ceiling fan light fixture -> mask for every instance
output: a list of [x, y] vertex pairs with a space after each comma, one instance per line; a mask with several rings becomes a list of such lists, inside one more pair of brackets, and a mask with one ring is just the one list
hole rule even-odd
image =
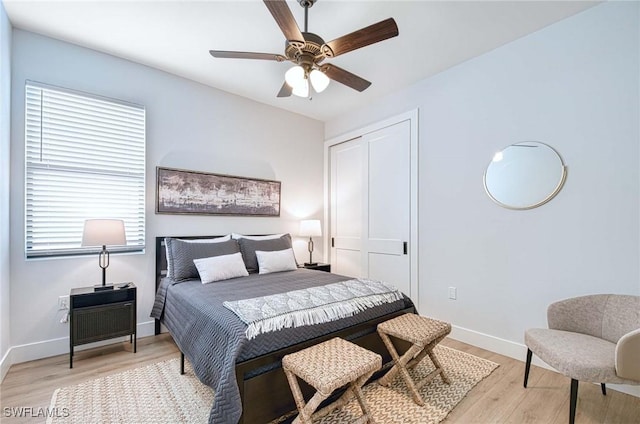
[[298, 86], [293, 87], [292, 92], [293, 95], [301, 97], [309, 97], [309, 83], [308, 79], [304, 78], [302, 83], [297, 85]]
[[282, 62], [289, 61], [295, 65], [285, 73], [285, 81], [276, 97], [288, 97], [292, 94], [308, 98], [312, 87], [318, 94], [326, 89], [331, 79], [360, 92], [366, 90], [372, 83], [350, 72], [331, 64], [322, 63], [325, 58], [332, 58], [395, 37], [399, 35], [398, 26], [392, 17], [326, 42], [318, 35], [308, 31], [308, 10], [318, 0], [296, 0], [304, 9], [304, 30], [302, 32], [285, 0], [262, 0], [284, 35], [286, 40], [284, 54], [260, 53], [253, 52], [210, 50], [210, 54], [215, 58], [252, 59]]
[[326, 75], [326, 74], [319, 70], [313, 69], [309, 76], [311, 84], [316, 92], [320, 93], [326, 89], [329, 84], [330, 80]]
[[306, 83], [304, 67], [297, 65], [289, 69], [285, 74], [285, 80], [288, 85], [294, 89]]

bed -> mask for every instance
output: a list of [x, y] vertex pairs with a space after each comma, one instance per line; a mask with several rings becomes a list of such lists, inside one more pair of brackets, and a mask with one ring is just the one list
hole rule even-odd
[[[189, 360], [197, 377], [205, 384], [213, 388], [216, 394], [209, 421], [211, 423], [266, 423], [296, 409], [294, 401], [280, 363], [283, 356], [334, 337], [341, 337], [382, 355], [384, 363], [388, 365], [391, 359], [376, 331], [377, 324], [405, 313], [415, 313], [415, 306], [405, 295], [399, 300], [374, 306], [348, 317], [325, 323], [293, 328], [284, 328], [274, 332], [260, 334], [251, 339], [246, 336], [247, 325], [225, 306], [224, 302], [282, 293], [295, 289], [325, 285], [350, 279], [347, 277], [316, 270], [298, 269], [268, 274], [252, 274], [204, 285], [197, 276], [177, 281], [175, 262], [173, 271], [167, 267], [174, 259], [167, 260], [165, 237], [156, 237], [156, 298], [152, 315], [156, 320], [155, 334], [160, 334], [162, 322], [169, 331], [181, 352], [181, 358]], [[181, 245], [193, 249], [200, 249], [216, 236], [167, 237], [171, 248], [180, 240]], [[302, 388], [305, 396], [310, 396], [314, 391], [303, 383]], [[408, 346], [398, 343], [398, 349], [403, 352]], [[194, 248], [186, 242], [203, 243]], [[254, 242], [261, 246], [267, 242]], [[246, 241], [243, 246], [255, 243]]]

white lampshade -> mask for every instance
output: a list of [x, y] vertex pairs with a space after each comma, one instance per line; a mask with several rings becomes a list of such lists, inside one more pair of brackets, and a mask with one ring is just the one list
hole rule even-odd
[[324, 73], [316, 69], [313, 69], [310, 74], [309, 79], [310, 77], [311, 84], [316, 92], [319, 93], [325, 90], [329, 84], [330, 80]]
[[309, 95], [309, 84], [307, 79], [304, 79], [302, 84], [300, 84], [292, 89], [292, 94], [301, 97], [308, 97]]
[[123, 220], [115, 219], [89, 219], [85, 221], [81, 246], [121, 246], [126, 245], [126, 236], [124, 222]]
[[300, 225], [299, 236], [307, 236], [311, 237], [316, 236], [322, 236], [321, 229], [321, 225], [320, 220], [301, 220]]
[[301, 97], [309, 97], [309, 81], [302, 66], [296, 65], [288, 70], [285, 74], [285, 80], [288, 85], [292, 88], [292, 94]]
[[285, 81], [290, 87], [294, 89], [299, 86], [303, 84], [305, 79], [305, 71], [301, 66], [297, 65], [288, 70], [285, 74]]

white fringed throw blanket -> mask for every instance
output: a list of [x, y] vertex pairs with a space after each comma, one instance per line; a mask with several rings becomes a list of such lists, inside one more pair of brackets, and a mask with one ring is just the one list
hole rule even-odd
[[371, 307], [403, 299], [402, 293], [392, 285], [387, 283], [365, 279], [353, 279], [346, 281], [273, 295], [235, 301], [226, 301], [222, 304], [237, 315], [247, 326], [246, 335], [248, 339], [252, 339], [261, 334], [287, 328], [324, 323], [351, 316], [358, 312]]

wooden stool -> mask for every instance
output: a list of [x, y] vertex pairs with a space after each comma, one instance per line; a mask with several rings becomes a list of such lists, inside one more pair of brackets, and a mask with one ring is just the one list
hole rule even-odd
[[[394, 366], [377, 382], [384, 386], [388, 386], [397, 373], [400, 372], [408, 387], [416, 404], [423, 406], [424, 402], [418, 391], [422, 387], [440, 374], [442, 379], [446, 384], [450, 383], [440, 363], [433, 352], [433, 348], [451, 332], [451, 324], [413, 314], [406, 314], [382, 323], [377, 326], [377, 331], [385, 344], [394, 361]], [[428, 354], [436, 369], [415, 385], [408, 372], [408, 369], [415, 367]], [[413, 343], [404, 355], [400, 358], [388, 335]]]
[[[381, 356], [340, 338], [334, 338], [324, 342], [283, 357], [282, 366], [286, 375], [300, 415], [293, 422], [311, 424], [313, 419], [323, 417], [335, 409], [347, 403], [350, 399], [350, 392], [354, 393], [364, 413], [355, 423], [374, 423], [372, 416], [363, 396], [361, 389], [362, 385], [370, 378], [373, 373], [381, 368], [382, 360]], [[349, 383], [349, 388], [338, 400], [314, 413], [318, 406], [337, 389]], [[317, 391], [306, 405], [296, 377], [301, 378], [316, 389]]]

